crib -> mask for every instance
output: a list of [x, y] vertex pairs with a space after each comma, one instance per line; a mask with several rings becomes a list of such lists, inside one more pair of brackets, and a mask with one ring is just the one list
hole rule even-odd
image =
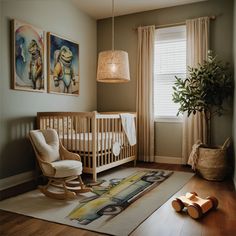
[[[128, 162], [134, 161], [134, 166], [136, 163], [136, 123], [136, 113], [105, 112], [101, 113], [93, 112], [37, 112], [37, 129], [45, 129], [52, 128], [56, 130], [62, 143], [67, 149], [80, 155], [83, 166], [83, 172], [88, 173], [93, 175], [93, 181], [97, 182], [97, 174], [101, 172]], [[127, 132], [127, 127], [124, 126], [124, 121], [123, 117], [128, 117], [132, 123], [133, 126], [128, 126], [132, 133], [131, 139]]]

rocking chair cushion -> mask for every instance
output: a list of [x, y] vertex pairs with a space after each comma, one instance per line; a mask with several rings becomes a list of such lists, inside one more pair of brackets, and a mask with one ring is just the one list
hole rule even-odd
[[51, 163], [52, 167], [55, 168], [56, 171], [54, 177], [59, 178], [67, 177], [72, 176], [81, 175], [82, 173], [82, 163], [80, 161], [70, 160], [61, 160], [59, 161], [58, 161]]
[[34, 130], [30, 131], [30, 134], [32, 139], [34, 143], [36, 148], [40, 155], [43, 160], [48, 162], [51, 163], [51, 162], [56, 161], [60, 159], [59, 148], [59, 139], [57, 134], [55, 130], [53, 129], [49, 129], [47, 130]]

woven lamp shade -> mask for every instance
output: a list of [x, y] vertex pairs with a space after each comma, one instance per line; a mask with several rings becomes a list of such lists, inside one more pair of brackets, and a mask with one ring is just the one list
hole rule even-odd
[[123, 83], [128, 82], [130, 81], [129, 62], [128, 57], [128, 53], [124, 51], [118, 50], [114, 50], [116, 51], [109, 50], [111, 51], [104, 51], [99, 53], [98, 61], [97, 76], [97, 80], [98, 82], [111, 83]]

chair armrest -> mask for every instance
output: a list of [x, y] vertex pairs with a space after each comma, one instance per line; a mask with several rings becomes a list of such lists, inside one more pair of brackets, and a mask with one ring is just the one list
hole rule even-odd
[[54, 176], [56, 171], [55, 168], [54, 169], [50, 163], [45, 161], [40, 158], [38, 158], [38, 160], [40, 167], [42, 171], [45, 176], [52, 177]]
[[65, 148], [62, 144], [60, 140], [60, 150], [59, 148], [60, 155], [62, 160], [72, 160], [81, 161], [81, 160], [80, 156], [76, 153], [71, 152], [66, 149]]

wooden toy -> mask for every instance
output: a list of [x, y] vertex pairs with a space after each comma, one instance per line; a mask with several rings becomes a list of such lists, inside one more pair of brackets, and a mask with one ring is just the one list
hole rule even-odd
[[218, 205], [218, 200], [214, 197], [208, 197], [205, 199], [200, 198], [195, 192], [190, 192], [192, 193], [186, 193], [186, 195], [185, 196], [181, 196], [172, 201], [172, 207], [178, 212], [182, 211], [184, 207], [187, 207], [187, 211], [190, 216], [195, 219], [197, 219], [207, 212], [212, 209], [216, 209]]

